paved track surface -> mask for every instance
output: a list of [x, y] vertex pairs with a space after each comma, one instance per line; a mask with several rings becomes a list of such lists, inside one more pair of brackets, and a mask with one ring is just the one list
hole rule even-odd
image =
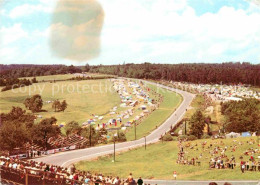
[[[84, 160], [95, 158], [103, 155], [112, 154], [114, 150], [113, 144], [108, 145], [77, 150], [56, 154], [51, 155], [35, 159], [35, 161], [41, 161], [50, 164], [59, 165], [65, 167], [77, 162]], [[159, 86], [157, 87], [162, 87], [167, 90], [175, 91], [183, 97], [183, 100], [181, 104], [173, 114], [160, 126], [149, 134], [146, 138], [147, 144], [158, 142], [161, 135], [168, 131], [172, 125], [173, 126], [179, 122], [185, 114], [186, 110], [190, 105], [195, 95], [187, 92], [176, 89], [170, 88], [169, 87], [154, 83], [145, 81], [145, 82], [151, 84]], [[130, 141], [122, 143], [116, 144], [116, 152], [123, 151], [134, 148], [139, 147], [144, 145], [144, 138], [134, 141]]]

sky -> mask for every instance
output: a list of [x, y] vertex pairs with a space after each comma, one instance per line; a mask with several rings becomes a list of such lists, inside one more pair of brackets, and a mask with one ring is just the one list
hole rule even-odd
[[[88, 0], [99, 4], [98, 13], [87, 14], [82, 12], [92, 12], [89, 3], [82, 6], [74, 6], [73, 11], [70, 4], [61, 11], [78, 12], [76, 17], [64, 12], [57, 16], [58, 9], [64, 0], [0, 0], [0, 64], [49, 64], [84, 65], [88, 63], [92, 65], [103, 64], [143, 63], [143, 62], [176, 64], [177, 63], [218, 63], [234, 61], [249, 62], [255, 64], [260, 64], [260, 0], [254, 0], [98, 0]], [[72, 21], [68, 25], [68, 19]]]

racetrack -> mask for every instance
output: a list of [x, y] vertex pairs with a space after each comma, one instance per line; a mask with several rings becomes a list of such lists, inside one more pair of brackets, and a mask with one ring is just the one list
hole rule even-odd
[[[65, 167], [77, 162], [84, 160], [95, 158], [99, 156], [110, 154], [114, 153], [114, 147], [113, 143], [108, 145], [101, 146], [89, 148], [77, 150], [56, 154], [51, 155], [35, 159], [35, 161], [42, 162], [49, 164], [58, 165]], [[180, 94], [184, 98], [181, 104], [171, 116], [160, 126], [152, 132], [146, 137], [146, 143], [148, 144], [158, 142], [160, 137], [166, 132], [169, 131], [170, 127], [178, 123], [183, 117], [186, 111], [193, 99], [195, 95], [181, 90], [175, 89], [165, 86], [151, 82], [144, 81], [147, 83], [153, 84], [175, 92]], [[122, 143], [116, 144], [116, 152], [123, 151], [133, 148], [143, 146], [145, 143], [144, 137], [140, 139], [135, 141], [130, 141]]]

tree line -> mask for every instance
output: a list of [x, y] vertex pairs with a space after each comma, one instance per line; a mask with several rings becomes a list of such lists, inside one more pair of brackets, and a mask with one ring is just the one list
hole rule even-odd
[[5, 78], [7, 79], [0, 78], [0, 87], [5, 86], [1, 91], [6, 91], [12, 89], [18, 88], [20, 87], [32, 85], [32, 83], [37, 83], [37, 82], [36, 78], [34, 78], [30, 81], [29, 79], [25, 79], [11, 78]]
[[64, 74], [71, 73], [81, 73], [82, 71], [83, 65], [82, 67], [70, 65], [71, 66], [59, 65], [0, 65], [0, 79], [16, 78], [31, 77], [41, 76], [52, 75]]
[[255, 86], [260, 86], [260, 64], [255, 65], [248, 63], [233, 63], [211, 64], [158, 64], [144, 63], [142, 64], [134, 64], [112, 65], [104, 66], [106, 65], [91, 66], [89, 70], [90, 72], [116, 75], [124, 77], [144, 79], [153, 79], [160, 80], [177, 81], [195, 83], [209, 84], [213, 83], [222, 84], [240, 84], [238, 83], [249, 84]]
[[144, 79], [150, 79], [187, 82], [208, 84], [212, 83], [225, 84], [239, 84], [237, 83], [249, 84], [255, 86], [260, 86], [260, 64], [252, 64], [245, 62], [241, 63], [239, 62], [235, 63], [229, 62], [230, 63], [212, 64], [199, 63], [181, 64], [153, 64], [149, 63], [137, 64], [129, 63], [131, 64], [115, 65], [95, 65], [91, 66], [87, 64], [84, 66], [77, 66], [69, 65], [71, 66], [59, 65], [0, 65], [0, 79], [13, 78], [30, 77], [47, 75], [51, 75], [73, 73], [89, 72], [116, 75], [124, 77]]

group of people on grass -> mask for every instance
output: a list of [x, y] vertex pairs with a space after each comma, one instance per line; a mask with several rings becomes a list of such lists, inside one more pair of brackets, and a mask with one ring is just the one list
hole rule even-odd
[[[222, 140], [218, 141], [214, 141], [209, 143], [206, 141], [201, 142], [201, 148], [202, 152], [200, 153], [199, 157], [195, 156], [190, 158], [187, 154], [192, 151], [199, 151], [199, 145], [196, 143], [192, 143], [186, 140], [180, 140], [178, 144], [179, 150], [177, 164], [190, 165], [200, 165], [200, 161], [203, 158], [207, 159], [210, 158], [209, 165], [210, 168], [221, 169], [233, 169], [237, 166], [239, 166], [234, 155], [230, 157], [227, 156], [227, 151], [233, 153], [240, 147], [244, 145], [245, 143], [250, 146], [255, 144], [257, 142], [252, 138], [245, 142], [234, 140], [230, 146], [226, 145]], [[250, 147], [239, 157], [240, 163], [240, 167], [243, 174], [246, 171], [260, 171], [260, 160], [257, 161], [254, 156], [258, 156], [260, 154], [260, 150], [258, 148]], [[244, 158], [248, 158], [248, 160], [244, 160]], [[206, 155], [207, 152], [209, 156]]]
[[[179, 149], [178, 158], [176, 163], [178, 164], [187, 165], [196, 165], [200, 166], [200, 161], [198, 157], [192, 157], [190, 160], [187, 156], [186, 158], [185, 155], [184, 147], [186, 148], [191, 146], [190, 143], [184, 143], [188, 140], [184, 139], [186, 140], [179, 140], [178, 145]], [[194, 146], [190, 147], [193, 148], [193, 147]]]
[[142, 178], [140, 176], [136, 181], [133, 177], [132, 172], [127, 179], [120, 179], [119, 177], [105, 176], [99, 173], [93, 174], [87, 171], [81, 171], [77, 170], [75, 166], [73, 165], [68, 168], [64, 168], [56, 165], [52, 165], [46, 164], [42, 162], [39, 163], [34, 161], [25, 161], [13, 158], [6, 157], [1, 155], [0, 160], [0, 164], [1, 176], [2, 180], [9, 180], [16, 183], [24, 183], [25, 181], [26, 175], [28, 175], [28, 179], [31, 184], [42, 184], [43, 180], [47, 184], [62, 184], [67, 185], [65, 184], [82, 185], [144, 185]]

